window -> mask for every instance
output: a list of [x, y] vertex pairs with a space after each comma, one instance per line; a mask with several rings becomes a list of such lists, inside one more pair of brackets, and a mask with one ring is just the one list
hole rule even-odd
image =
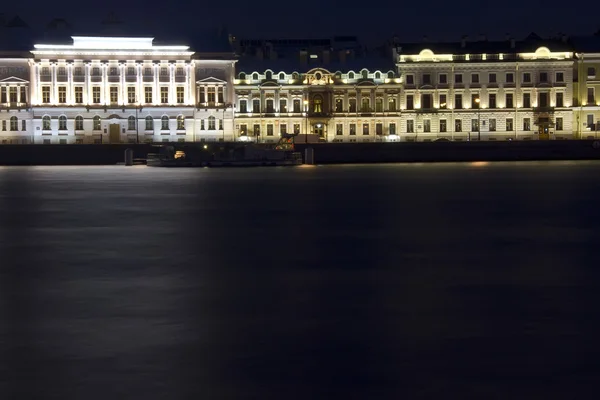
[[27, 103], [28, 99], [27, 93], [27, 89], [25, 86], [21, 86], [20, 89], [20, 103]]
[[260, 113], [260, 99], [253, 99], [253, 108], [252, 112], [255, 113]]
[[16, 116], [12, 116], [11, 118], [10, 116], [10, 131], [18, 131], [18, 119]]
[[161, 130], [169, 130], [169, 120], [168, 116], [162, 116], [161, 119]]
[[447, 74], [439, 74], [439, 75], [438, 79], [440, 84], [447, 84]]
[[266, 71], [265, 74], [265, 79], [270, 80], [272, 79], [272, 72], [270, 71]]
[[382, 135], [383, 133], [383, 124], [381, 123], [376, 123], [375, 127], [376, 129], [376, 135]]
[[526, 131], [530, 131], [531, 129], [531, 125], [530, 118], [524, 118], [523, 121], [523, 130]]
[[100, 68], [98, 67], [93, 67], [92, 70], [92, 75], [95, 76], [100, 76]]
[[163, 76], [163, 77], [168, 75], [168, 69], [165, 67], [161, 67], [160, 70], [160, 75]]
[[462, 74], [455, 74], [454, 78], [455, 84], [462, 84], [463, 82], [462, 78]]
[[462, 99], [462, 95], [460, 94], [455, 94], [455, 98], [454, 105], [456, 109], [461, 109], [463, 108]]
[[42, 102], [45, 103], [50, 103], [50, 87], [48, 86], [43, 86], [42, 89]]
[[66, 116], [59, 116], [59, 120], [58, 118], [59, 124], [59, 129], [60, 131], [64, 131], [67, 130], [67, 120]]
[[389, 126], [389, 135], [396, 135], [396, 123], [390, 123]]
[[[58, 99], [59, 103], [63, 104], [66, 103], [66, 87], [62, 86], [58, 87]], [[11, 101], [12, 103], [12, 98]]]
[[22, 129], [21, 127], [22, 131], [26, 131], [27, 130], [27, 126], [26, 121], [24, 118], [21, 122], [22, 122]]
[[247, 134], [247, 125], [245, 124], [241, 124], [240, 127], [240, 132], [239, 130], [240, 136], [246, 136]]
[[94, 116], [93, 119], [93, 130], [96, 131], [100, 131], [101, 129], [101, 120], [100, 116]]
[[114, 86], [111, 86], [109, 90], [110, 98], [110, 102], [111, 104], [115, 104], [118, 103], [118, 87]]
[[109, 70], [109, 75], [114, 76], [118, 75], [117, 68], [115, 67], [110, 67]]
[[186, 75], [184, 73], [184, 68], [182, 67], [177, 67], [176, 70], [176, 76], [182, 76]]
[[541, 83], [547, 83], [548, 81], [548, 76], [547, 72], [540, 72], [540, 74], [539, 79]]
[[152, 117], [151, 116], [147, 116], [145, 119], [145, 130], [148, 131], [153, 131], [154, 129], [154, 122]]
[[12, 103], [16, 103], [17, 101], [17, 87], [10, 87], [9, 92], [9, 101]]
[[161, 87], [160, 89], [161, 103], [164, 104], [168, 104], [169, 102], [169, 88], [167, 87]]
[[151, 104], [153, 101], [153, 88], [148, 86], [144, 88], [145, 99], [145, 103], [147, 104]]
[[433, 95], [431, 94], [422, 94], [421, 97], [421, 108], [424, 109], [432, 109], [433, 107], [433, 101], [432, 99]]
[[219, 121], [219, 125], [218, 123], [219, 127], [218, 125], [219, 130], [223, 130], [223, 120], [221, 119], [217, 120]]
[[7, 103], [6, 91], [6, 87], [0, 87], [0, 103]]
[[356, 124], [352, 123], [350, 123], [349, 126], [349, 135], [353, 135], [352, 136], [356, 135]]
[[380, 72], [376, 72], [374, 76], [375, 79], [381, 79], [381, 74]]
[[300, 99], [294, 99], [293, 102], [293, 112], [296, 113], [300, 113], [301, 111], [301, 106]]
[[128, 125], [127, 129], [131, 131], [136, 130], [136, 120], [134, 116], [129, 116], [128, 119]]
[[493, 131], [492, 132], [496, 131], [496, 119], [490, 119], [489, 122], [489, 131]]
[[506, 108], [514, 108], [514, 97], [512, 93], [507, 93], [506, 95], [505, 93], [505, 98]]
[[514, 74], [512, 73], [507, 73], [506, 76], [506, 83], [514, 83]]
[[410, 74], [406, 76], [406, 84], [409, 85], [414, 85], [414, 75]]
[[556, 82], [564, 82], [564, 73], [562, 72], [557, 72], [556, 75]]
[[349, 112], [355, 112], [357, 111], [356, 100], [355, 98], [350, 98], [349, 101]]
[[361, 100], [361, 111], [364, 112], [369, 112], [370, 110], [370, 99], [365, 97], [362, 97]]
[[218, 99], [218, 103], [223, 104], [224, 102], [224, 88], [222, 87], [218, 87], [217, 92], [218, 97], [216, 98]]
[[364, 70], [361, 73], [362, 80], [363, 79], [368, 79], [368, 71]]
[[297, 124], [297, 123], [293, 125], [293, 130], [294, 134], [299, 134], [300, 132], [300, 124]]
[[349, 72], [348, 75], [348, 79], [355, 79], [355, 74], [353, 72]]
[[363, 123], [362, 129], [363, 133], [363, 135], [369, 135], [369, 124], [367, 123]]
[[100, 102], [100, 87], [96, 87], [98, 86], [92, 88], [92, 99], [94, 104], [99, 104]]
[[267, 99], [266, 102], [266, 113], [274, 113], [274, 100], [272, 99]]
[[563, 129], [563, 118], [561, 117], [557, 117], [556, 119], [555, 126], [555, 130], [560, 131], [564, 130]]
[[424, 132], [426, 133], [430, 133], [431, 131], [431, 120], [429, 119], [425, 119], [423, 122]]
[[458, 119], [456, 119], [455, 122], [455, 132], [462, 132], [462, 120]]
[[199, 99], [199, 103], [204, 104], [206, 103], [206, 98], [205, 91], [204, 89], [206, 88], [201, 88], [200, 91], [199, 95], [200, 95]]
[[82, 67], [75, 67], [74, 70], [74, 76], [81, 76], [83, 75], [83, 71]]
[[511, 118], [507, 118], [506, 121], [506, 131], [512, 131], [514, 130], [513, 119]]
[[185, 120], [182, 114], [177, 117], [177, 130], [185, 130]]
[[50, 75], [50, 71], [49, 67], [42, 67], [41, 70], [40, 75], [44, 75], [46, 76]]
[[66, 74], [66, 68], [64, 67], [59, 67], [57, 73], [58, 76], [65, 76]]
[[286, 113], [287, 111], [287, 100], [285, 99], [280, 99], [279, 104], [279, 112], [282, 113]]
[[471, 108], [475, 109], [479, 109], [480, 107], [480, 101], [479, 94], [471, 94]]
[[531, 94], [529, 93], [524, 93], [523, 96], [523, 107], [526, 108], [530, 108], [531, 106]]
[[336, 124], [336, 135], [343, 135], [343, 124]]
[[287, 134], [287, 124], [280, 124], [280, 134], [283, 136]]
[[254, 124], [253, 129], [254, 136], [259, 136], [260, 134], [260, 125], [258, 124]]
[[423, 74], [422, 77], [422, 84], [425, 85], [431, 85], [431, 75], [429, 74]]
[[471, 131], [474, 132], [478, 132], [479, 130], [479, 123], [478, 119], [472, 119], [471, 122]]
[[267, 124], [267, 134], [265, 135], [269, 136], [273, 136], [274, 135], [273, 124]]
[[247, 100], [243, 99], [241, 99], [240, 102], [240, 113], [247, 113]]
[[206, 120], [202, 119], [200, 121], [200, 130], [205, 130], [205, 121]]
[[471, 74], [471, 83], [473, 83], [478, 84], [479, 82], [479, 74], [475, 73]]
[[564, 94], [561, 92], [557, 92], [556, 95], [556, 107], [564, 107]]
[[51, 120], [49, 116], [44, 116], [42, 119], [42, 129], [45, 130], [51, 130]]
[[396, 110], [396, 99], [394, 98], [389, 98], [388, 101], [388, 111], [393, 112], [397, 111]]
[[447, 107], [447, 98], [446, 94], [440, 94], [439, 97], [439, 108], [442, 109], [446, 109]]
[[131, 86], [130, 85], [127, 89], [128, 103], [130, 103], [131, 104], [136, 102], [136, 92], [135, 87]]
[[279, 80], [285, 80], [285, 73], [281, 72], [280, 74], [279, 72]]
[[407, 133], [414, 133], [414, 120], [407, 120]]
[[343, 99], [339, 98], [338, 97], [335, 101], [335, 111], [338, 112], [343, 112]]
[[83, 117], [81, 116], [76, 116], [75, 121], [75, 129], [76, 131], [80, 131], [83, 130]]
[[588, 114], [587, 117], [586, 125], [588, 129], [590, 129], [594, 130], [594, 115], [592, 114]]
[[78, 104], [82, 104], [83, 102], [83, 87], [76, 86], [74, 89], [75, 99], [75, 103]]
[[531, 73], [524, 73], [523, 76], [523, 82], [526, 83], [531, 83]]
[[381, 98], [377, 98], [376, 100], [376, 104], [375, 111], [378, 112], [383, 112], [383, 99]]
[[489, 96], [489, 108], [493, 108], [492, 109], [497, 107], [496, 104], [496, 94], [494, 93], [490, 93]]
[[539, 92], [538, 97], [538, 107], [548, 107], [549, 105], [549, 93], [545, 92]]
[[6, 131], [6, 120], [2, 120], [2, 131]]
[[215, 87], [208, 87], [207, 90], [207, 100], [210, 105], [214, 105], [215, 101], [216, 103]]
[[596, 72], [595, 68], [591, 67], [590, 66], [587, 70], [587, 76], [590, 77], [594, 77], [596, 76]]
[[208, 119], [208, 130], [216, 130], [216, 120], [214, 116], [209, 116]]
[[133, 67], [128, 67], [127, 70], [127, 75], [135, 75], [135, 68]]
[[387, 78], [389, 79], [393, 79], [394, 77], [394, 72], [390, 71], [387, 74]]
[[439, 130], [442, 134], [443, 133], [447, 132], [447, 121], [443, 119], [439, 121]]
[[595, 92], [593, 87], [589, 87], [591, 88], [587, 88], [587, 103], [590, 105], [594, 105], [595, 103]]
[[413, 95], [407, 95], [406, 98], [406, 109], [409, 110], [413, 110], [414, 108], [414, 100]]
[[490, 73], [489, 76], [489, 83], [496, 83], [497, 81], [496, 73]]

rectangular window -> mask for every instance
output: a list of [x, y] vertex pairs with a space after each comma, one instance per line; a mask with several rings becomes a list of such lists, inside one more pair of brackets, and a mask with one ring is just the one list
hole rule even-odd
[[293, 127], [294, 130], [294, 134], [300, 134], [300, 124], [294, 124]]
[[252, 112], [255, 113], [260, 113], [260, 100], [258, 99], [253, 99], [253, 108]]
[[109, 75], [114, 76], [118, 75], [117, 68], [118, 67], [110, 67], [109, 70]]
[[431, 131], [431, 121], [430, 119], [425, 119], [423, 122], [423, 126], [425, 134], [426, 133], [430, 133]]
[[496, 73], [490, 73], [489, 76], [489, 83], [496, 83], [497, 81]]
[[0, 87], [0, 103], [7, 103], [7, 96], [6, 92], [7, 88], [5, 87]]
[[396, 135], [396, 123], [390, 123], [389, 126], [389, 135]]
[[523, 76], [523, 82], [526, 83], [530, 83], [531, 81], [531, 73], [524, 73]]
[[300, 113], [301, 111], [301, 109], [300, 104], [301, 104], [299, 99], [294, 99], [293, 102], [293, 112], [296, 113]]
[[135, 75], [135, 67], [128, 67], [127, 70], [127, 75], [129, 75], [130, 76]]
[[377, 98], [376, 100], [376, 104], [375, 111], [378, 112], [383, 112], [383, 99], [381, 98]]
[[22, 125], [21, 129], [22, 131], [26, 131], [27, 126], [25, 118], [24, 120], [23, 118], [22, 122], [21, 126]]
[[406, 84], [409, 85], [414, 85], [414, 75], [410, 74], [406, 76]]
[[66, 87], [62, 86], [60, 87], [58, 87], [58, 102], [62, 104], [66, 103]]
[[354, 135], [352, 136], [356, 135], [356, 124], [352, 123], [350, 124], [349, 125], [349, 135]]
[[65, 76], [66, 74], [66, 68], [64, 67], [59, 67], [58, 70], [57, 75], [60, 76]]
[[100, 73], [100, 68], [98, 67], [93, 67], [92, 70], [92, 75], [94, 76], [98, 76], [102, 75]]
[[548, 76], [547, 72], [540, 72], [539, 79], [540, 82], [543, 83], [547, 83], [548, 81]]
[[447, 107], [447, 98], [446, 94], [440, 94], [439, 97], [439, 108], [442, 109], [446, 109]]
[[83, 72], [82, 67], [75, 67], [74, 70], [74, 76], [82, 76], [83, 74]]
[[50, 75], [50, 71], [49, 67], [42, 67], [41, 70], [40, 75], [42, 75], [46, 76]]
[[254, 136], [259, 136], [260, 134], [260, 125], [258, 124], [254, 124], [253, 129]]
[[247, 134], [247, 125], [245, 124], [241, 124], [240, 126], [240, 130], [239, 132], [241, 136], [246, 136]]
[[113, 104], [117, 104], [118, 102], [118, 87], [114, 86], [111, 86], [109, 90], [110, 98], [110, 103]]
[[524, 118], [523, 121], [523, 130], [526, 131], [530, 131], [531, 129], [531, 125], [530, 118]]
[[376, 135], [382, 135], [383, 133], [383, 124], [381, 123], [376, 123]]
[[447, 74], [439, 74], [439, 78], [438, 76], [439, 82], [441, 84], [447, 84]]
[[595, 105], [595, 92], [593, 87], [589, 87], [591, 88], [587, 88], [587, 101], [588, 105]]
[[423, 74], [422, 77], [422, 84], [425, 85], [431, 85], [431, 75], [429, 74]]
[[394, 98], [389, 98], [388, 103], [388, 111], [393, 112], [397, 111], [396, 110], [396, 99]]
[[206, 96], [204, 88], [200, 88], [200, 92], [199, 103], [201, 104], [205, 104], [206, 102]]
[[279, 104], [279, 112], [282, 113], [287, 113], [287, 103], [286, 99], [280, 99]]
[[462, 99], [462, 95], [460, 94], [455, 94], [455, 101], [454, 103], [455, 109], [461, 109], [463, 108]]
[[421, 108], [424, 109], [432, 109], [433, 107], [433, 95], [431, 94], [422, 94], [421, 97]]
[[513, 119], [511, 118], [507, 118], [506, 121], [506, 131], [513, 131], [514, 129], [513, 123]]
[[556, 107], [564, 107], [564, 94], [561, 92], [557, 92], [556, 95]]
[[556, 82], [564, 82], [564, 73], [562, 72], [557, 72], [556, 75]]
[[27, 89], [25, 86], [21, 86], [20, 89], [20, 103], [26, 103], [28, 102]]
[[471, 74], [471, 83], [475, 83], [475, 84], [479, 83], [479, 74], [475, 73]]
[[146, 105], [147, 104], [151, 104], [153, 101], [153, 88], [148, 86], [144, 88], [146, 90], [144, 91], [145, 97], [144, 96]]
[[336, 135], [343, 135], [343, 124], [336, 124]]
[[355, 98], [351, 98], [350, 100], [349, 98], [349, 112], [355, 112], [357, 111], [356, 100]]
[[206, 120], [202, 119], [200, 121], [201, 125], [200, 123], [200, 130], [205, 130], [205, 121]]
[[182, 67], [177, 67], [176, 70], [176, 76], [184, 76], [184, 68]]
[[[588, 114], [587, 117], [586, 124], [587, 128], [594, 130], [594, 115], [592, 114]], [[11, 129], [12, 131], [12, 126]]]
[[217, 100], [218, 98], [218, 103], [223, 104], [224, 102], [224, 89], [223, 87], [219, 87], [217, 90], [217, 96], [218, 94]]
[[75, 130], [81, 131], [82, 129], [83, 131], [83, 118], [81, 117], [77, 117], [75, 120]]
[[496, 131], [496, 119], [490, 119], [489, 122], [489, 131], [493, 132]]
[[335, 101], [335, 112], [341, 113], [342, 111], [343, 113], [343, 99], [339, 98], [338, 97]]
[[443, 119], [439, 121], [439, 130], [442, 134], [443, 133], [447, 132], [447, 121]]
[[363, 135], [369, 135], [369, 124], [367, 123], [363, 123], [362, 129], [363, 133]]
[[274, 113], [274, 100], [272, 99], [266, 99], [266, 113]]
[[215, 87], [208, 87], [207, 90], [207, 100], [209, 104], [210, 105], [214, 105], [214, 104], [216, 101]]
[[540, 92], [538, 95], [538, 107], [548, 107], [549, 105], [549, 94], [546, 92]]
[[168, 104], [169, 102], [169, 88], [167, 87], [161, 87], [160, 89], [161, 103], [164, 104]]
[[555, 129], [557, 131], [562, 131], [563, 129], [563, 119], [562, 117], [558, 117], [556, 118]]
[[523, 96], [523, 107], [526, 108], [530, 108], [531, 106], [531, 94], [529, 93], [524, 93]]
[[6, 131], [7, 126], [6, 124], [6, 120], [2, 120], [2, 131]]
[[489, 108], [493, 109], [497, 107], [496, 104], [496, 95], [495, 93], [491, 93], [490, 95], [489, 93]]
[[136, 103], [136, 88], [132, 86], [128, 86], [130, 87], [127, 87], [127, 92], [128, 102], [129, 104]]
[[182, 104], [184, 103], [184, 99], [185, 89], [184, 87], [177, 87], [176, 90], [176, 100], [178, 104]]
[[514, 83], [514, 74], [512, 73], [507, 73], [506, 76], [506, 83]]
[[287, 124], [280, 124], [280, 133], [282, 136], [287, 134]]
[[145, 67], [144, 70], [144, 76], [150, 76], [154, 75], [152, 73], [152, 68], [150, 67]]
[[593, 67], [589, 67], [587, 70], [587, 76], [590, 78], [595, 78], [596, 74], [596, 69]]
[[168, 69], [165, 67], [161, 67], [160, 70], [160, 75], [163, 76], [163, 77], [168, 75]]
[[462, 132], [462, 120], [458, 119], [456, 119], [455, 122], [455, 132]]
[[407, 133], [414, 133], [414, 120], [407, 120]]
[[514, 98], [512, 93], [507, 93], [505, 96], [506, 108], [514, 108]]
[[454, 80], [455, 84], [462, 84], [463, 82], [462, 78], [462, 74], [455, 74], [454, 76]]
[[17, 101], [17, 87], [10, 87], [9, 90], [9, 102], [12, 103], [16, 103]]
[[243, 99], [241, 100], [240, 101], [240, 113], [247, 113], [247, 100]]
[[218, 126], [219, 124], [219, 130], [223, 130], [223, 119], [219, 119], [218, 122], [219, 120]]
[[45, 103], [50, 103], [50, 87], [48, 86], [43, 86], [42, 89], [42, 102]]
[[95, 86], [95, 87], [92, 88], [92, 95], [93, 103], [96, 104], [100, 104], [100, 87]]
[[267, 124], [267, 136], [273, 136], [274, 134], [273, 128], [273, 124]]
[[471, 94], [471, 108], [476, 109], [480, 108], [480, 99], [479, 94]]
[[472, 119], [471, 122], [471, 132], [478, 132], [479, 130], [479, 123], [478, 119]]
[[83, 102], [83, 87], [77, 86], [75, 88], [74, 86], [75, 102], [77, 104], [82, 104]]
[[414, 108], [414, 99], [413, 95], [407, 95], [406, 98], [406, 109], [409, 110], [413, 110]]

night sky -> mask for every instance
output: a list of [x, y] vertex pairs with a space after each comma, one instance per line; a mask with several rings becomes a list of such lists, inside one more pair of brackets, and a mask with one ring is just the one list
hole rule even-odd
[[93, 28], [109, 11], [113, 11], [134, 30], [159, 37], [164, 31], [171, 30], [188, 34], [191, 28], [217, 28], [220, 24], [239, 37], [267, 38], [280, 37], [329, 37], [335, 35], [356, 35], [366, 42], [379, 41], [396, 34], [404, 41], [421, 40], [425, 34], [431, 40], [458, 40], [465, 33], [474, 38], [481, 33], [487, 34], [489, 39], [502, 39], [507, 32], [519, 39], [533, 30], [542, 36], [563, 32], [573, 35], [590, 34], [600, 30], [600, 2], [582, 2], [581, 6], [555, 0], [545, 1], [532, 1], [512, 0], [497, 2], [466, 0], [450, 2], [436, 0], [401, 3], [397, 1], [385, 0], [377, 2], [351, 1], [347, 3], [310, 0], [296, 2], [267, 0], [257, 2], [236, 0], [203, 2], [188, 2], [181, 0], [159, 1], [133, 1], [111, 0], [97, 2], [98, 7], [76, 0], [57, 0], [52, 2], [33, 0], [28, 2], [10, 3], [3, 7], [5, 18], [9, 19], [17, 13], [31, 26], [45, 25], [53, 16], [67, 19], [76, 30]]

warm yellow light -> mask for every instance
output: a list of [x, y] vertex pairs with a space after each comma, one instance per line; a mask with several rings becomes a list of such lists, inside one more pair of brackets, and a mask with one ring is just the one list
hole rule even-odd
[[478, 105], [480, 102], [480, 98], [476, 98], [475, 101]]
[[344, 84], [347, 84], [348, 82], [349, 81], [345, 78], [342, 80]]
[[308, 82], [305, 78], [303, 81], [303, 84], [307, 84]]
[[288, 80], [288, 84], [293, 84], [295, 81], [293, 79], [289, 79], [291, 80]]
[[586, 101], [582, 101], [582, 105], [584, 106], [588, 104], [587, 103]]
[[240, 80], [238, 79], [234, 79], [234, 84], [239, 84], [240, 82]]

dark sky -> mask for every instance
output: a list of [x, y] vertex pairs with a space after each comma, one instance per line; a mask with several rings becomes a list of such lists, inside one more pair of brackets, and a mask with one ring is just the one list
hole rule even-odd
[[201, 2], [189, 2], [179, 0], [159, 1], [155, 0], [139, 1], [110, 0], [97, 2], [98, 6], [78, 0], [57, 0], [52, 2], [37, 0], [26, 2], [13, 2], [2, 7], [6, 17], [18, 14], [31, 25], [44, 25], [53, 17], [64, 17], [77, 28], [92, 27], [111, 10], [133, 27], [141, 28], [141, 33], [154, 35], [158, 38], [162, 30], [187, 31], [198, 27], [217, 28], [220, 24], [226, 25], [229, 31], [241, 37], [317, 37], [348, 34], [355, 35], [368, 42], [397, 34], [403, 41], [420, 40], [425, 34], [432, 40], [458, 40], [463, 33], [473, 37], [483, 32], [490, 38], [503, 38], [507, 31], [518, 38], [534, 30], [542, 36], [560, 32], [572, 34], [590, 34], [600, 29], [600, 2], [587, 2], [584, 9], [579, 6], [572, 6], [567, 2], [554, 0], [540, 1], [509, 0], [501, 2], [462, 0], [451, 2], [439, 0], [401, 2], [389, 0], [371, 2], [354, 0], [349, 2], [312, 0], [298, 1], [265, 0], [261, 1], [238, 0]]

